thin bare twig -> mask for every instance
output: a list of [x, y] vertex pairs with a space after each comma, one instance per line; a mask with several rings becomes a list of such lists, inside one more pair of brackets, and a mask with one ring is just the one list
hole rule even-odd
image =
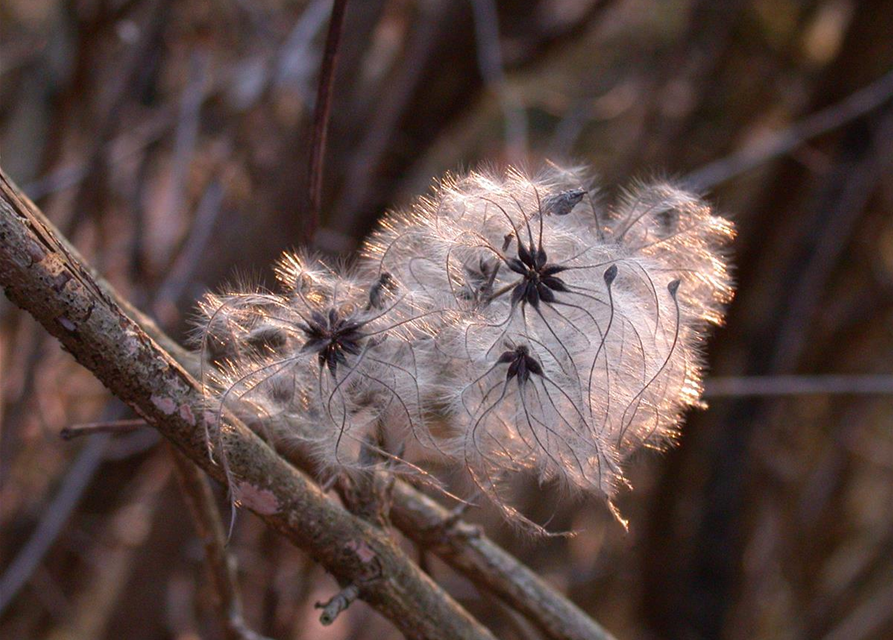
[[772, 375], [768, 376], [743, 376], [713, 377], [706, 380], [704, 396], [710, 398], [761, 396], [843, 395], [893, 395], [893, 375]]
[[71, 440], [81, 436], [94, 435], [100, 433], [107, 433], [118, 434], [131, 432], [148, 426], [144, 419], [131, 419], [129, 420], [120, 420], [95, 422], [71, 425], [62, 429], [59, 435], [64, 440]]
[[308, 208], [304, 231], [306, 241], [311, 243], [319, 223], [322, 201], [322, 188], [326, 145], [331, 109], [331, 103], [334, 81], [348, 0], [334, 0], [320, 73], [311, 138], [308, 168]]

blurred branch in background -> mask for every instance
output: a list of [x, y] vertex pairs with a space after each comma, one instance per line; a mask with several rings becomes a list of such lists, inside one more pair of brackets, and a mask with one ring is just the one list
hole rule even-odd
[[789, 153], [807, 141], [839, 128], [881, 107], [893, 97], [893, 70], [874, 82], [849, 96], [839, 103], [807, 117], [782, 131], [774, 134], [765, 134], [730, 156], [715, 161], [686, 175], [681, 181], [695, 190], [709, 190], [724, 182], [740, 175], [782, 155]]
[[[886, 31], [872, 16], [893, 10], [888, 0], [859, 5], [841, 40], [838, 54], [813, 84], [813, 95], [800, 109], [816, 115], [805, 131], [837, 125], [842, 113], [850, 114], [859, 109], [826, 110], [837, 104], [874, 108], [816, 144], [822, 163], [812, 166], [786, 161], [758, 185], [739, 250], [741, 273], [739, 292], [714, 359], [750, 377], [819, 373], [838, 366], [864, 371], [889, 368], [861, 350], [858, 343], [871, 332], [863, 317], [848, 332], [829, 332], [827, 311], [840, 303], [859, 313], [889, 304], [890, 294], [856, 265], [854, 255], [869, 261], [874, 257], [864, 233], [872, 226], [873, 202], [885, 182], [891, 157], [891, 107], [886, 97], [893, 54]], [[689, 425], [687, 444], [662, 482], [661, 499], [667, 500], [653, 524], [649, 554], [662, 557], [660, 567], [654, 565], [655, 586], [666, 579], [685, 585], [671, 594], [654, 592], [650, 604], [654, 621], [663, 619], [675, 632], [716, 637], [735, 627], [757, 634], [755, 621], [742, 614], [767, 597], [766, 588], [776, 579], [776, 597], [789, 593], [793, 612], [820, 597], [810, 584], [817, 566], [825, 566], [828, 550], [854, 532], [843, 533], [851, 525], [841, 515], [843, 494], [830, 490], [813, 508], [818, 515], [809, 519], [786, 518], [786, 505], [815, 481], [838, 490], [859, 480], [846, 458], [806, 453], [823, 441], [852, 421], [838, 417], [850, 404], [869, 400], [842, 396], [833, 404], [799, 402], [793, 411], [768, 396], [723, 403]], [[689, 498], [701, 504], [698, 524], [684, 531], [678, 507]], [[680, 473], [696, 467], [703, 482], [688, 482], [690, 494], [679, 489]], [[795, 632], [799, 637], [815, 637], [823, 632], [806, 619]], [[806, 418], [811, 410], [827, 417], [828, 425], [815, 429], [814, 415]], [[850, 502], [848, 508], [857, 514], [863, 506]], [[853, 301], [867, 292], [871, 303]], [[868, 545], [864, 553], [875, 554], [879, 547]], [[878, 431], [868, 430], [863, 437], [877, 437]]]
[[479, 71], [486, 87], [498, 96], [503, 113], [506, 147], [506, 159], [511, 162], [523, 162], [528, 156], [528, 126], [525, 108], [516, 91], [508, 84], [503, 66], [498, 21], [498, 13], [495, 0], [470, 0], [474, 11], [474, 22]]
[[311, 242], [319, 223], [322, 204], [322, 189], [324, 174], [326, 147], [332, 104], [333, 87], [343, 33], [348, 0], [333, 0], [332, 8], [319, 77], [311, 134], [308, 170], [308, 205], [305, 214], [304, 242]]
[[72, 512], [76, 507], [102, 461], [104, 452], [110, 436], [102, 435], [90, 439], [69, 469], [62, 484], [53, 500], [46, 508], [39, 524], [26, 545], [19, 550], [13, 561], [6, 566], [0, 580], [0, 615], [4, 612], [9, 605], [31, 578], [60, 533]]
[[893, 375], [782, 375], [780, 376], [724, 377], [709, 378], [705, 384], [705, 397], [710, 398], [761, 396], [836, 395], [893, 395]]
[[[120, 433], [130, 428], [138, 428], [137, 422], [144, 424], [144, 420], [130, 421], [123, 428], [120, 420], [121, 406], [116, 402], [113, 408], [106, 410], [106, 420], [100, 423], [72, 426], [62, 430], [60, 435], [65, 439], [85, 434], [92, 435], [67, 473], [62, 486], [26, 546], [21, 549], [12, 564], [7, 567], [0, 581], [0, 615], [12, 599], [31, 577], [49, 549], [61, 532], [63, 527], [80, 500], [84, 491], [98, 471], [110, 440], [108, 432]], [[194, 277], [201, 253], [207, 240], [206, 225], [196, 224], [175, 264], [179, 268], [171, 269], [168, 278], [159, 286], [156, 302], [176, 303], [174, 290], [189, 283]]]

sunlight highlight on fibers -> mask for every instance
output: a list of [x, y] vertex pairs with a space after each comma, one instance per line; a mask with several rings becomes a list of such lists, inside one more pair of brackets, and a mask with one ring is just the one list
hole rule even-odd
[[478, 489], [512, 522], [539, 534], [546, 531], [517, 511], [503, 486], [521, 473], [533, 473], [542, 482], [558, 482], [569, 490], [612, 498], [627, 482], [624, 469], [634, 452], [673, 443], [683, 411], [700, 403], [702, 368], [701, 346], [708, 324], [719, 322], [733, 292], [724, 249], [734, 229], [699, 198], [667, 182], [635, 185], [612, 207], [601, 207], [583, 170], [549, 165], [533, 176], [514, 168], [445, 177], [408, 211], [386, 214], [353, 269], [333, 269], [304, 256], [285, 255], [278, 269], [282, 293], [239, 291], [205, 298], [202, 341], [211, 373], [206, 377], [222, 421], [227, 411], [262, 428], [272, 423], [306, 445], [333, 473], [379, 467], [422, 475], [426, 460], [462, 469]]

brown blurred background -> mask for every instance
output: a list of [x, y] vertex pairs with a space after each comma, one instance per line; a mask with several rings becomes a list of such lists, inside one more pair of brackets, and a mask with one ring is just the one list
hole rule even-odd
[[[567, 504], [553, 523], [584, 530], [574, 540], [520, 540], [485, 511], [471, 516], [620, 638], [774, 638], [856, 640], [893, 637], [893, 103], [893, 1], [881, 0], [351, 0], [335, 86], [321, 228], [312, 241], [322, 252], [349, 254], [385, 208], [405, 204], [441, 172], [483, 161], [570, 159], [593, 165], [607, 197], [637, 175], [667, 174], [699, 186], [740, 227], [735, 249], [740, 288], [727, 323], [711, 340], [711, 409], [691, 415], [679, 448], [666, 454], [643, 456], [619, 505], [632, 524], [626, 534], [599, 503]], [[4, 0], [0, 7], [0, 164], [115, 285], [182, 339], [197, 295], [241, 273], [266, 281], [277, 253], [302, 241], [309, 125], [330, 2], [276, 0]], [[5, 639], [220, 638], [201, 553], [164, 450], [148, 430], [62, 441], [58, 432], [70, 424], [131, 417], [31, 319], [1, 299], [2, 421], [0, 428], [0, 590], [0, 637]], [[338, 590], [334, 581], [245, 511], [236, 517], [230, 547], [239, 560], [246, 615], [252, 628], [274, 638], [398, 638], [391, 626], [360, 602], [329, 628], [320, 627], [312, 605]], [[536, 638], [519, 620], [436, 561], [431, 568], [440, 583], [503, 638]]]

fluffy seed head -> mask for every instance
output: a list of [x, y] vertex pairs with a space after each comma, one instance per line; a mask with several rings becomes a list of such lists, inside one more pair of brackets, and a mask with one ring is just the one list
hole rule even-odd
[[286, 254], [277, 267], [280, 292], [234, 291], [204, 299], [202, 344], [210, 372], [206, 380], [222, 420], [227, 413], [300, 442], [331, 470], [363, 470], [373, 465], [420, 474], [431, 456], [461, 469], [509, 520], [539, 534], [546, 531], [521, 515], [504, 490], [505, 483], [525, 472], [574, 492], [612, 497], [625, 485], [629, 459], [643, 448], [663, 448], [674, 440], [683, 411], [700, 403], [703, 341], [708, 323], [718, 324], [733, 291], [724, 249], [734, 228], [697, 197], [667, 182], [634, 185], [614, 206], [604, 207], [594, 198], [592, 184], [582, 169], [549, 165], [533, 175], [514, 168], [447, 176], [407, 211], [387, 214], [366, 244], [354, 269], [334, 269], [306, 256]]
[[457, 310], [457, 319], [438, 331], [430, 366], [440, 372], [438, 393], [449, 410], [455, 434], [448, 447], [478, 485], [513, 520], [525, 522], [499, 492], [499, 483], [522, 468], [537, 473], [542, 481], [557, 481], [572, 490], [601, 493], [609, 499], [626, 483], [623, 469], [630, 456], [643, 447], [663, 447], [674, 438], [681, 412], [700, 401], [701, 347], [705, 321], [718, 322], [732, 291], [722, 248], [733, 228], [696, 197], [666, 183], [636, 187], [610, 212], [602, 210], [590, 196], [592, 189], [581, 170], [549, 167], [532, 177], [512, 168], [502, 173], [478, 172], [445, 178], [408, 212], [389, 215], [365, 247], [366, 260], [442, 307]]
[[301, 442], [326, 467], [335, 470], [356, 470], [381, 461], [407, 469], [399, 454], [399, 441], [417, 439], [428, 444], [421, 400], [422, 375], [414, 352], [429, 330], [424, 315], [386, 273], [367, 281], [347, 272], [338, 272], [317, 260], [286, 253], [276, 268], [281, 293], [235, 291], [206, 297], [202, 304], [205, 328], [202, 341], [211, 362], [206, 382], [214, 397], [221, 422], [229, 412], [275, 433]]

